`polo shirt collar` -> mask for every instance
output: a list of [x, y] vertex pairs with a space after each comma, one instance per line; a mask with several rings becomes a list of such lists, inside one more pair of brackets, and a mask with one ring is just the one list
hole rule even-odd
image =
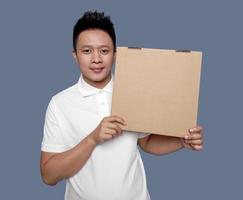
[[81, 73], [78, 83], [78, 87], [84, 97], [96, 94], [100, 92], [101, 91], [107, 92], [108, 93], [112, 93], [113, 85], [113, 74], [111, 74], [111, 80], [109, 82], [104, 88], [100, 89], [93, 86], [88, 83], [83, 79], [83, 75]]

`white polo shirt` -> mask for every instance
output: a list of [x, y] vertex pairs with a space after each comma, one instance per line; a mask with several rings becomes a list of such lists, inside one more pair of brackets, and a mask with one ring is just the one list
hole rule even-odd
[[[100, 144], [95, 147], [90, 157], [80, 171], [73, 176], [66, 180], [66, 185], [65, 200], [150, 200], [149, 194], [147, 189], [146, 178], [144, 167], [137, 144], [137, 140], [148, 135], [134, 132], [124, 132], [122, 135]], [[103, 89], [99, 89], [92, 86], [85, 82], [81, 74], [78, 83], [64, 90], [52, 97], [47, 109], [44, 128], [44, 133], [41, 150], [45, 152], [63, 152], [72, 148], [93, 131], [104, 117], [110, 116], [113, 84], [113, 74], [111, 80]]]

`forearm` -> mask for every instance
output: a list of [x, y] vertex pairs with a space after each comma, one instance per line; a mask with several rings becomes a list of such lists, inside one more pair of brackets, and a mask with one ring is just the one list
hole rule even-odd
[[158, 155], [166, 154], [171, 153], [183, 148], [184, 147], [181, 141], [181, 138], [165, 136], [161, 135], [157, 135], [151, 134], [153, 135], [150, 135], [149, 139], [146, 144], [146, 148], [144, 149], [146, 152]]
[[61, 180], [72, 176], [80, 170], [84, 165], [91, 155], [96, 145], [94, 141], [88, 136], [87, 137], [83, 139], [80, 143], [73, 148], [67, 151], [62, 153], [56, 154], [49, 159], [44, 165], [42, 171], [42, 175], [45, 182], [50, 185], [54, 185]]

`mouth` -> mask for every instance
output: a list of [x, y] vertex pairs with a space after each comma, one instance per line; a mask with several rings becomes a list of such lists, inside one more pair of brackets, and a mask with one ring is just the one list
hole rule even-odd
[[97, 73], [95, 74], [101, 73], [104, 68], [105, 67], [101, 67], [97, 68], [90, 68], [90, 70], [91, 70], [95, 73]]

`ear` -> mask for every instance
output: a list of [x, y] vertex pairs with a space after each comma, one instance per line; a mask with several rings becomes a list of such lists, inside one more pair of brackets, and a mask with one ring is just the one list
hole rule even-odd
[[72, 53], [73, 57], [76, 62], [77, 63], [78, 63], [77, 56], [77, 54], [75, 50], [73, 48]]

